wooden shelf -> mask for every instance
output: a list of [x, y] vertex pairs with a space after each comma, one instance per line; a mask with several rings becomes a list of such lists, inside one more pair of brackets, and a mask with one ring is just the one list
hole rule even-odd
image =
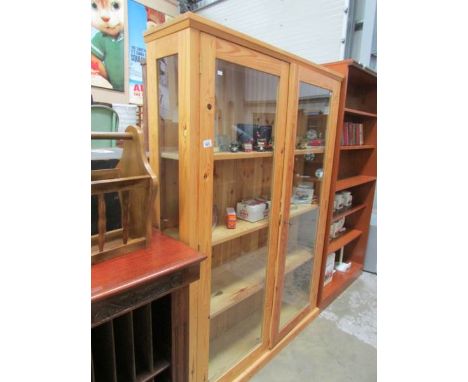
[[251, 152], [238, 152], [234, 153], [230, 152], [217, 152], [213, 154], [214, 161], [215, 160], [226, 160], [243, 159], [262, 158], [269, 157], [273, 157], [273, 152], [271, 151], [267, 151], [261, 152], [253, 151]]
[[370, 182], [375, 181], [376, 177], [372, 176], [360, 175], [356, 176], [337, 180], [336, 185], [335, 192], [343, 190], [349, 188], [353, 187]]
[[376, 118], [377, 116], [377, 114], [376, 113], [372, 113], [359, 110], [350, 108], [346, 108], [344, 109], [345, 113], [367, 117], [372, 117]]
[[[225, 225], [219, 225], [212, 231], [212, 246], [214, 246], [222, 243], [251, 233], [264, 228], [268, 226], [270, 220], [266, 219], [253, 223], [239, 219], [237, 220], [235, 229], [227, 229]], [[291, 207], [290, 218], [296, 217], [318, 208], [318, 204], [306, 204], [302, 205], [298, 204], [296, 208]], [[179, 233], [177, 228], [169, 228], [162, 231], [167, 235], [178, 240], [179, 238]]]
[[161, 158], [175, 160], [179, 160], [179, 155], [178, 151], [164, 151], [162, 152], [161, 153]]
[[[268, 226], [270, 220], [266, 219], [252, 223], [238, 218], [236, 224], [236, 229], [229, 229], [224, 225], [220, 225], [216, 226], [212, 233], [212, 246], [214, 246], [222, 243], [251, 233], [264, 228]], [[296, 217], [318, 208], [318, 204], [306, 204], [302, 205], [298, 204], [296, 209], [291, 207], [290, 218]], [[169, 228], [162, 231], [167, 235], [178, 240], [179, 238], [179, 233], [177, 228]]]
[[332, 240], [328, 245], [327, 255], [328, 253], [334, 252], [338, 250], [352, 241], [359, 237], [362, 233], [360, 230], [352, 229], [351, 229], [342, 235], [337, 238]]
[[[267, 248], [264, 247], [255, 251], [243, 255], [212, 270], [212, 294], [210, 308], [210, 318], [212, 319], [252, 295], [264, 288], [265, 282], [265, 276], [267, 261]], [[312, 249], [302, 246], [298, 246], [289, 251], [286, 256], [285, 273], [291, 272], [312, 258]]]
[[334, 222], [342, 218], [352, 214], [365, 208], [367, 206], [364, 204], [360, 204], [356, 206], [352, 206], [346, 209], [339, 211], [335, 212], [332, 217], [332, 222]]
[[340, 150], [344, 151], [349, 150], [360, 150], [371, 149], [375, 149], [376, 147], [376, 145], [369, 144], [367, 145], [352, 145], [342, 146], [341, 145]]
[[269, 218], [252, 223], [244, 220], [237, 219], [236, 225], [236, 229], [228, 229], [224, 224], [216, 226], [212, 233], [212, 246], [214, 246], [233, 239], [240, 237], [267, 227], [269, 223]]
[[320, 206], [317, 204], [291, 204], [289, 218], [294, 218], [314, 210], [318, 208]]
[[256, 347], [261, 344], [261, 330], [262, 316], [261, 312], [255, 311], [244, 319], [218, 336], [214, 340], [210, 340], [209, 375], [208, 381], [216, 381], [228, 370]]
[[[235, 364], [261, 344], [261, 332], [262, 316], [261, 312], [255, 311], [248, 316], [210, 342], [209, 380], [210, 381], [216, 381]], [[283, 314], [291, 315], [287, 310]]]
[[[273, 157], [273, 151], [267, 151], [261, 152], [253, 151], [251, 152], [238, 152], [234, 153], [230, 152], [215, 152], [213, 155], [214, 160], [224, 160], [247, 159], [272, 157]], [[177, 151], [161, 151], [161, 157], [165, 159], [179, 160], [179, 155]], [[315, 152], [321, 152], [319, 151], [315, 151], [315, 149], [311, 149], [310, 153]], [[308, 149], [303, 151], [309, 151]]]
[[324, 153], [325, 149], [324, 146], [319, 146], [315, 147], [306, 149], [296, 149], [295, 151], [295, 155], [317, 154]]
[[360, 275], [363, 267], [362, 265], [352, 261], [350, 269], [345, 272], [336, 271], [333, 276], [332, 281], [323, 287], [322, 296], [322, 300], [320, 308], [322, 309], [328, 305], [332, 301], [345, 289]]
[[[239, 219], [237, 220], [235, 229], [229, 229], [224, 225], [220, 225], [216, 226], [212, 233], [212, 246], [214, 246], [225, 242], [251, 233], [264, 228], [268, 226], [269, 222], [269, 219], [264, 219], [254, 223]], [[298, 205], [297, 209], [291, 210], [290, 217], [295, 217], [303, 214], [318, 208], [318, 204], [305, 205]], [[166, 230], [163, 232], [172, 237], [177, 237], [178, 233], [173, 230]]]

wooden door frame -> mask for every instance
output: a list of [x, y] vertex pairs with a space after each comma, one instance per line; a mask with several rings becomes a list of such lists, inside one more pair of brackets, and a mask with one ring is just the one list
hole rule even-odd
[[211, 288], [211, 263], [212, 259], [211, 230], [213, 194], [213, 173], [214, 169], [213, 148], [206, 149], [202, 148], [204, 141], [210, 140], [213, 146], [214, 138], [214, 127], [216, 107], [215, 102], [215, 76], [216, 58], [242, 66], [277, 76], [279, 80], [277, 98], [274, 157], [273, 155], [272, 202], [270, 218], [265, 285], [264, 308], [262, 327], [262, 342], [242, 359], [230, 368], [218, 381], [232, 381], [264, 353], [268, 352], [273, 296], [273, 286], [275, 282], [276, 251], [280, 221], [276, 217], [280, 216], [284, 153], [284, 141], [286, 133], [287, 101], [287, 95], [289, 83], [289, 63], [277, 59], [202, 32], [200, 32], [200, 130], [199, 145], [200, 149], [199, 188], [200, 197], [199, 202], [199, 224], [200, 228], [199, 243], [199, 250], [206, 255], [205, 266], [202, 270], [200, 288], [200, 302], [199, 314], [207, 319], [201, 319], [198, 324], [199, 346], [198, 351], [204, 353], [198, 357], [199, 381], [208, 381], [209, 345], [210, 327], [209, 323]]
[[[301, 64], [292, 63], [290, 69], [289, 91], [287, 121], [287, 132], [284, 165], [284, 170], [282, 194], [282, 203], [280, 237], [278, 242], [275, 291], [273, 302], [272, 323], [270, 337], [270, 349], [277, 344], [313, 310], [318, 307], [318, 291], [322, 262], [322, 255], [325, 239], [330, 186], [331, 184], [335, 144], [337, 135], [336, 128], [340, 95], [340, 82], [319, 73], [312, 68], [306, 67]], [[288, 233], [290, 209], [290, 202], [292, 190], [291, 185], [293, 179], [296, 139], [299, 95], [299, 87], [301, 82], [326, 89], [331, 92], [327, 125], [327, 131], [323, 165], [324, 175], [321, 186], [321, 200], [319, 208], [319, 219], [317, 223], [313, 266], [311, 270], [311, 283], [309, 303], [292, 319], [281, 328], [279, 327], [283, 289], [285, 276], [286, 247], [288, 238]]]

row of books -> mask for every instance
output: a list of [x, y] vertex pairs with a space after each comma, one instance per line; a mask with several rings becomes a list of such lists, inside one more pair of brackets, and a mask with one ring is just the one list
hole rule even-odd
[[362, 123], [345, 122], [343, 127], [343, 131], [341, 139], [341, 145], [347, 146], [352, 145], [364, 145], [364, 139], [363, 132], [364, 128]]

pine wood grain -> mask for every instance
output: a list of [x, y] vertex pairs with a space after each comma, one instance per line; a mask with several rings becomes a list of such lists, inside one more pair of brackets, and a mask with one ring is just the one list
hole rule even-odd
[[[232, 306], [240, 302], [265, 287], [265, 278], [266, 248], [261, 248], [251, 253], [245, 254], [234, 261], [222, 265], [216, 268], [212, 272], [212, 292], [210, 317], [213, 318], [217, 315], [223, 313]], [[306, 262], [312, 257], [310, 249], [305, 247], [297, 247], [289, 251], [286, 260], [285, 273], [291, 272]]]

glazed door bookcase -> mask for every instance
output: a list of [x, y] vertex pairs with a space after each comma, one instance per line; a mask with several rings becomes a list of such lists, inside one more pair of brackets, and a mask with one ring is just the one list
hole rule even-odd
[[274, 301], [272, 342], [273, 346], [294, 328], [300, 320], [317, 307], [317, 294], [319, 283], [326, 218], [333, 160], [333, 152], [336, 133], [336, 112], [339, 100], [339, 83], [332, 81], [301, 65], [291, 64], [290, 77], [288, 120], [283, 186], [283, 201], [282, 220], [278, 249], [277, 286]]
[[[322, 211], [328, 203], [333, 150], [336, 132], [336, 111], [342, 77], [329, 70], [190, 13], [185, 14], [145, 34], [147, 71], [146, 82], [150, 162], [160, 184], [153, 212], [153, 224], [166, 234], [175, 237], [208, 257], [200, 265], [200, 281], [190, 284], [189, 380], [193, 382], [247, 380], [317, 315], [317, 273], [321, 266], [319, 254], [323, 249], [326, 212]], [[225, 221], [227, 207], [237, 209], [237, 203], [253, 203], [259, 208], [260, 216], [238, 218], [234, 229], [227, 228]], [[295, 194], [303, 203], [290, 203]], [[317, 177], [321, 167], [324, 176]]]
[[[200, 190], [205, 202], [201, 208], [207, 219], [200, 228], [200, 236], [204, 237], [202, 249], [208, 256], [207, 264], [211, 275], [207, 292], [210, 296], [209, 317], [209, 343], [205, 344], [209, 351], [208, 380], [232, 380], [231, 374], [243, 368], [269, 346], [272, 288], [265, 287], [274, 283], [274, 271], [279, 226], [278, 221], [282, 183], [282, 166], [284, 151], [289, 64], [212, 36], [201, 33], [201, 49], [203, 53], [201, 63], [201, 138], [204, 143], [200, 158], [201, 163], [207, 163], [207, 175]], [[238, 219], [234, 230], [226, 228], [224, 218], [228, 207], [236, 208], [237, 201], [262, 198], [268, 204], [269, 216], [254, 222]], [[261, 151], [243, 151], [231, 152], [229, 145], [236, 141], [240, 144], [249, 145], [257, 136], [263, 137], [258, 139], [265, 145]]]

